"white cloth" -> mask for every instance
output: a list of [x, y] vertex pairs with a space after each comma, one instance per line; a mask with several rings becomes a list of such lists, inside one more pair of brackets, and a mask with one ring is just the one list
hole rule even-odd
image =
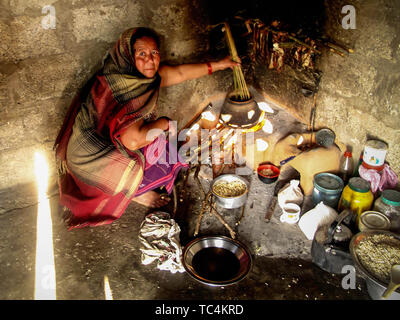
[[182, 254], [181, 246], [179, 241], [180, 227], [173, 219], [170, 219], [170, 214], [163, 212], [157, 212], [147, 215], [141, 225], [139, 233], [139, 239], [141, 243], [141, 247], [142, 257], [141, 255], [142, 264], [147, 265], [157, 260], [157, 269], [169, 271], [172, 273], [181, 272], [185, 271], [181, 260]]
[[313, 240], [315, 234], [318, 228], [324, 225], [330, 225], [337, 218], [338, 214], [334, 209], [326, 205], [321, 201], [317, 206], [304, 214], [300, 219], [298, 224], [300, 228], [307, 238], [309, 240]]
[[299, 185], [301, 181], [297, 180], [292, 180], [287, 184], [279, 191], [278, 196], [278, 203], [282, 209], [284, 207], [286, 203], [294, 203], [300, 206], [302, 204], [304, 197]]

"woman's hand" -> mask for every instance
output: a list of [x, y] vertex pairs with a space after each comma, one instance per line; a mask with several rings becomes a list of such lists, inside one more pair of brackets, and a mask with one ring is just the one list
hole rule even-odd
[[[159, 72], [161, 79], [161, 87], [166, 87], [184, 82], [184, 81], [199, 78], [209, 74], [208, 63], [200, 63], [198, 64], [185, 64], [181, 65], [173, 66], [164, 65], [160, 67]], [[228, 68], [232, 69], [236, 66], [240, 65], [242, 61], [236, 62], [232, 61], [231, 57], [228, 56], [218, 61], [210, 62], [212, 71], [213, 72], [224, 70]]]
[[237, 66], [241, 64], [241, 60], [240, 62], [236, 62], [232, 60], [231, 56], [228, 56], [216, 62], [211, 62], [212, 72], [224, 70], [228, 68], [234, 69], [232, 68], [235, 66]]

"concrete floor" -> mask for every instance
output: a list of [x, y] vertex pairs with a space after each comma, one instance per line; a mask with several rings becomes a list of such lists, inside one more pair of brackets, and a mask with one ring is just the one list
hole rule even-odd
[[[146, 215], [152, 211], [142, 206], [132, 203], [120, 219], [109, 225], [99, 227], [78, 229], [68, 231], [62, 219], [62, 209], [58, 204], [58, 194], [53, 195], [50, 199], [53, 227], [57, 299], [70, 300], [105, 300], [104, 285], [104, 276], [108, 277], [114, 299], [147, 300], [161, 299], [184, 300], [214, 300], [218, 299], [263, 300], [291, 299], [299, 300], [350, 299], [369, 299], [362, 282], [358, 283], [356, 290], [344, 290], [341, 285], [342, 275], [333, 275], [321, 270], [310, 261], [310, 241], [306, 239], [297, 225], [287, 225], [279, 221], [280, 209], [278, 205], [270, 223], [264, 223], [265, 208], [274, 186], [262, 184], [256, 176], [250, 176], [250, 193], [244, 216], [239, 226], [234, 226], [241, 213], [240, 209], [228, 210], [224, 217], [231, 226], [236, 228], [238, 239], [248, 246], [252, 254], [254, 262], [253, 268], [245, 279], [234, 285], [223, 287], [211, 287], [195, 281], [186, 273], [173, 273], [157, 269], [156, 264], [142, 265], [138, 234], [140, 225]], [[34, 299], [35, 252], [37, 205], [4, 214], [0, 217], [1, 232], [0, 237], [0, 258], [2, 262], [0, 272], [0, 299]], [[193, 179], [189, 179], [188, 187], [193, 191], [188, 195], [186, 212], [182, 215], [179, 211], [176, 220], [181, 228], [181, 243], [182, 247], [193, 238], [194, 225], [200, 205], [200, 200]], [[199, 236], [212, 233], [214, 234], [229, 235], [226, 229], [213, 217], [206, 215], [202, 221]]]
[[[249, 248], [253, 257], [253, 267], [246, 278], [234, 285], [222, 287], [211, 287], [198, 282], [185, 273], [173, 273], [156, 269], [156, 263], [144, 266], [141, 262], [140, 242], [138, 238], [140, 226], [145, 216], [154, 211], [132, 202], [122, 217], [109, 225], [68, 231], [62, 219], [63, 210], [58, 203], [57, 187], [54, 182], [49, 197], [52, 217], [57, 299], [68, 300], [105, 300], [104, 279], [108, 277], [114, 299], [125, 300], [237, 300], [340, 300], [369, 299], [363, 280], [358, 278], [356, 289], [344, 290], [341, 284], [343, 275], [334, 275], [321, 270], [311, 262], [310, 249], [311, 245], [297, 225], [288, 225], [279, 221], [281, 210], [278, 205], [270, 222], [266, 223], [264, 217], [273, 193], [275, 184], [266, 185], [259, 181], [255, 173], [246, 177], [250, 184], [249, 194], [245, 207], [244, 215], [239, 226], [235, 225], [241, 214], [241, 209], [219, 211], [237, 234], [237, 238]], [[28, 206], [22, 204], [0, 215], [0, 300], [34, 299], [37, 205]], [[175, 219], [181, 229], [180, 242], [182, 248], [192, 239], [202, 199], [192, 174], [188, 182], [186, 200], [179, 208]], [[273, 118], [275, 134], [285, 135], [301, 125], [280, 109]], [[202, 220], [199, 235], [213, 234], [229, 236], [227, 229], [214, 217], [207, 214]], [[9, 205], [18, 192], [1, 192], [0, 202]], [[310, 199], [306, 199], [302, 212], [306, 212], [310, 205]], [[207, 190], [209, 181], [202, 179], [203, 188]], [[162, 210], [172, 213], [172, 203]], [[178, 189], [182, 182], [182, 175], [177, 182]]]

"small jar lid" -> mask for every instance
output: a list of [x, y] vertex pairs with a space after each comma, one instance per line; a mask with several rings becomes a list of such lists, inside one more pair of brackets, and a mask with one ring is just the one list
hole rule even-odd
[[359, 177], [354, 177], [349, 180], [349, 185], [351, 189], [357, 192], [364, 193], [368, 192], [371, 188], [370, 186], [370, 182]]
[[381, 149], [386, 150], [388, 149], [388, 145], [384, 142], [379, 140], [369, 140], [366, 142], [366, 146], [369, 147], [376, 149]]
[[391, 189], [387, 189], [383, 191], [381, 196], [382, 198], [382, 202], [383, 202], [389, 205], [396, 206], [400, 206], [400, 192]]
[[314, 185], [319, 191], [331, 193], [338, 193], [342, 191], [344, 187], [344, 183], [342, 179], [336, 175], [329, 173], [319, 173], [321, 174], [317, 174], [314, 178]]
[[380, 212], [376, 211], [366, 211], [361, 214], [360, 219], [360, 223], [359, 227], [362, 232], [363, 227], [367, 228], [368, 229], [374, 229], [389, 230], [391, 224], [389, 218]]

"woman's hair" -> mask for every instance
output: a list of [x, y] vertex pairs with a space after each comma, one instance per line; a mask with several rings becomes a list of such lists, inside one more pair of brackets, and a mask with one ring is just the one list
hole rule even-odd
[[156, 43], [158, 48], [160, 48], [160, 39], [157, 33], [151, 29], [150, 28], [140, 27], [139, 27], [134, 34], [131, 39], [131, 48], [139, 38], [146, 37], [152, 38]]

